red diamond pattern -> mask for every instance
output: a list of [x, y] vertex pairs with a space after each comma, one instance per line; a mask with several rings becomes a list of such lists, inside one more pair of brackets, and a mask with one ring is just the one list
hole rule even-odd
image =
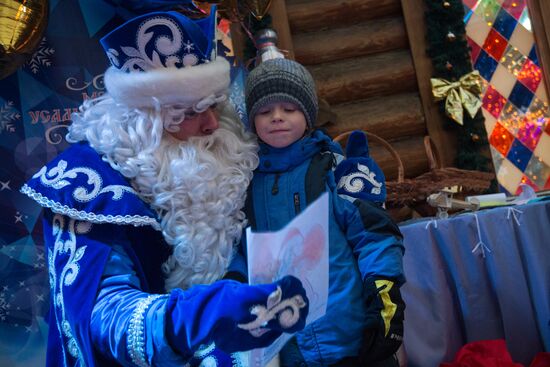
[[507, 155], [514, 140], [514, 137], [508, 130], [498, 123], [497, 123], [494, 128], [489, 138], [489, 141], [492, 146], [500, 152], [503, 156]]
[[[517, 172], [509, 175], [500, 171], [502, 160], [512, 164], [524, 174], [521, 181], [537, 190], [550, 189], [550, 165], [547, 158], [541, 158], [540, 153], [547, 157], [549, 147], [540, 145], [547, 143], [550, 132], [550, 112], [548, 106], [548, 91], [544, 82], [544, 74], [540, 64], [529, 57], [535, 55], [535, 39], [529, 23], [528, 0], [461, 0], [466, 9], [467, 37], [472, 63], [483, 77], [482, 106], [486, 118], [493, 121], [486, 122], [491, 146], [495, 149], [495, 168], [498, 174], [499, 186], [508, 193], [516, 192], [519, 178]], [[538, 160], [531, 162], [530, 158]]]
[[486, 91], [482, 101], [482, 106], [488, 111], [496, 118], [498, 118], [507, 101], [492, 85], [489, 85]]
[[505, 0], [502, 4], [502, 8], [503, 8], [509, 12], [514, 18], [518, 19], [520, 18], [523, 11], [526, 6], [526, 0]]
[[541, 68], [534, 64], [531, 60], [527, 59], [518, 75], [518, 80], [529, 89], [534, 92], [536, 91], [542, 79], [542, 72]]
[[486, 52], [490, 54], [496, 61], [500, 60], [508, 44], [507, 40], [501, 35], [493, 28], [492, 28], [489, 33], [484, 43], [483, 48]]

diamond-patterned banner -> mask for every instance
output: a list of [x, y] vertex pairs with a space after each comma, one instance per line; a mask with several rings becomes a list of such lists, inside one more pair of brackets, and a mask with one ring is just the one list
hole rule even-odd
[[463, 0], [466, 15], [465, 19], [467, 39], [470, 46], [472, 63], [486, 82], [482, 99], [482, 108], [497, 177], [501, 190], [509, 194], [517, 194], [520, 183], [528, 184], [537, 191], [550, 189], [550, 129], [547, 91], [543, 79], [543, 73], [538, 59], [526, 0]]

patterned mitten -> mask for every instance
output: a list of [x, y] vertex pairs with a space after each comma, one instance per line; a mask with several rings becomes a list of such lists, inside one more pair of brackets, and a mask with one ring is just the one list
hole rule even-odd
[[369, 149], [366, 135], [361, 131], [353, 131], [349, 137], [346, 148], [346, 159], [339, 163], [334, 172], [337, 184], [338, 194], [360, 199], [380, 204], [384, 203], [386, 199], [386, 192], [385, 177], [381, 169], [369, 155]]
[[213, 343], [218, 348], [227, 353], [265, 347], [269, 345], [284, 332], [292, 333], [303, 329], [309, 309], [309, 303], [301, 281], [291, 276], [286, 276], [275, 283], [258, 285], [248, 285], [229, 280], [222, 280], [208, 286], [196, 286], [187, 291], [174, 289], [166, 305], [166, 322], [167, 338], [174, 349], [183, 355], [190, 358], [199, 347]]

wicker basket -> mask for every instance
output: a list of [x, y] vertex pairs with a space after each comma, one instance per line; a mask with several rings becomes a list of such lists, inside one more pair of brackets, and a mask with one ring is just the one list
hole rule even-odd
[[[419, 216], [435, 216], [435, 210], [425, 202], [430, 194], [438, 192], [446, 187], [457, 186], [459, 196], [474, 195], [485, 193], [496, 176], [492, 173], [460, 169], [451, 167], [442, 167], [439, 153], [428, 135], [424, 137], [424, 146], [428, 159], [430, 171], [414, 178], [405, 179], [405, 170], [401, 159], [399, 155], [389, 142], [371, 132], [363, 131], [367, 136], [369, 142], [378, 143], [389, 151], [394, 159], [398, 171], [397, 180], [386, 181], [386, 188], [387, 192], [386, 207], [394, 220], [398, 222], [409, 219], [414, 215]], [[333, 140], [342, 144], [353, 131], [349, 131], [336, 136]]]

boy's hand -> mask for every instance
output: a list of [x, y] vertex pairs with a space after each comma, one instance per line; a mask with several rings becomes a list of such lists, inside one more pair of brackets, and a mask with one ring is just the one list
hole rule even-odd
[[369, 157], [369, 152], [367, 138], [365, 134], [361, 131], [353, 131], [349, 137], [346, 148], [346, 159], [339, 163], [334, 172], [337, 184], [338, 194], [345, 195], [372, 202], [380, 203], [384, 203], [386, 199], [386, 193], [385, 176], [380, 168], [373, 159]]
[[396, 353], [402, 342], [403, 338], [403, 328], [405, 304], [402, 299], [399, 288], [394, 282], [384, 279], [368, 279], [364, 285], [367, 298], [367, 327], [364, 334], [364, 338], [360, 353], [360, 359], [362, 363], [367, 365], [374, 362], [384, 360]]

